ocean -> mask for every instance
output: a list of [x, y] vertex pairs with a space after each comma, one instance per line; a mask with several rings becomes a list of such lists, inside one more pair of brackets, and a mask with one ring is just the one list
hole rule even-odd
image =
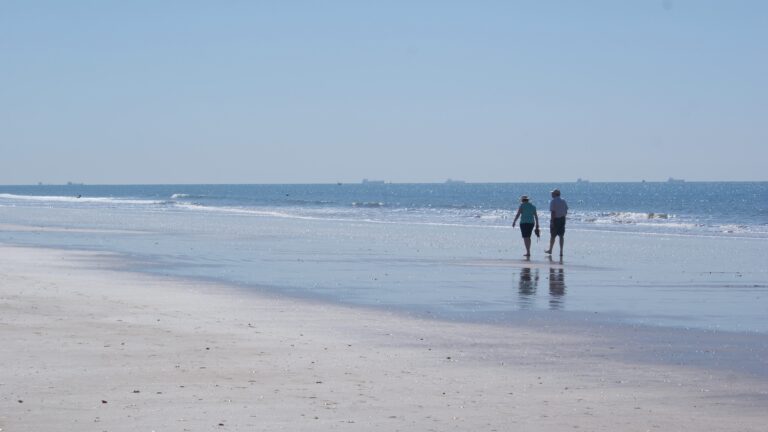
[[[3, 243], [105, 251], [120, 254], [124, 266], [137, 271], [226, 282], [241, 289], [384, 309], [442, 319], [511, 323], [546, 318], [768, 333], [768, 277], [765, 264], [768, 241], [768, 182], [521, 183], [480, 184], [456, 182], [440, 184], [400, 184], [369, 182], [352, 184], [275, 185], [57, 185], [0, 186], [0, 239]], [[530, 260], [524, 260], [519, 232], [510, 228], [521, 194], [530, 196], [547, 231], [549, 191], [557, 186], [570, 206], [564, 262], [543, 255], [548, 235], [544, 233]]]
[[146, 185], [124, 186], [72, 185], [0, 186], [0, 207], [121, 208], [154, 212], [213, 212], [373, 222], [487, 226], [507, 226], [517, 209], [519, 196], [527, 193], [538, 207], [542, 218], [546, 220], [550, 189], [560, 188], [570, 205], [569, 224], [575, 228], [694, 235], [732, 235], [768, 238], [768, 182], [571, 183], [567, 184], [483, 184], [461, 183], [429, 184], [398, 184], [369, 182], [364, 184], [270, 185]]

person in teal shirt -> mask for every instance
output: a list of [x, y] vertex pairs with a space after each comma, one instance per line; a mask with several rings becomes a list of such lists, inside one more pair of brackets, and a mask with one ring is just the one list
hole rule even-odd
[[530, 257], [531, 235], [535, 227], [537, 235], [538, 237], [539, 227], [539, 222], [536, 207], [529, 202], [528, 196], [524, 195], [520, 198], [521, 203], [513, 222], [513, 229], [515, 226], [519, 218], [520, 220], [520, 227], [526, 250], [525, 257]]

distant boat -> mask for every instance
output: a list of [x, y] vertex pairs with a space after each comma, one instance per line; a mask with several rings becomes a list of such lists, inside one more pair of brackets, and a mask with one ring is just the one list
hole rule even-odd
[[576, 181], [576, 183], [590, 183], [590, 181], [585, 179], [579, 178]]
[[81, 186], [85, 184], [83, 183], [79, 183], [68, 181], [67, 184], [69, 186]]
[[383, 184], [386, 182], [383, 180], [370, 180], [366, 178], [362, 180], [362, 184]]
[[686, 181], [683, 179], [676, 179], [672, 177], [669, 177], [667, 181], [669, 183], [683, 183]]
[[462, 184], [467, 183], [463, 180], [458, 180], [450, 179], [445, 180], [446, 185], [447, 184]]

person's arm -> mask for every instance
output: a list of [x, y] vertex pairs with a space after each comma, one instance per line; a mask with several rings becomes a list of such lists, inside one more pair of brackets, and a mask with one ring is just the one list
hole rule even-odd
[[555, 216], [554, 203], [553, 201], [550, 201], [550, 225], [553, 225], [554, 223]]
[[513, 222], [513, 227], [515, 227], [517, 221], [521, 214], [521, 208], [518, 208], [518, 210]]
[[535, 223], [535, 227], [538, 228], [539, 228], [539, 220], [538, 215], [536, 210], [534, 213]]

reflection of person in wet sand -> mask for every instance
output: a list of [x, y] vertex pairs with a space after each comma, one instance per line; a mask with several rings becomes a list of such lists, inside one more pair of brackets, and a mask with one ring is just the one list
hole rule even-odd
[[549, 284], [550, 300], [549, 302], [551, 310], [557, 310], [562, 309], [564, 301], [563, 297], [564, 297], [566, 289], [564, 278], [564, 268], [558, 268], [550, 267], [549, 272]]
[[521, 268], [519, 283], [519, 291], [521, 308], [525, 308], [533, 303], [536, 293], [539, 277], [538, 268], [533, 273], [531, 268], [527, 267]]

